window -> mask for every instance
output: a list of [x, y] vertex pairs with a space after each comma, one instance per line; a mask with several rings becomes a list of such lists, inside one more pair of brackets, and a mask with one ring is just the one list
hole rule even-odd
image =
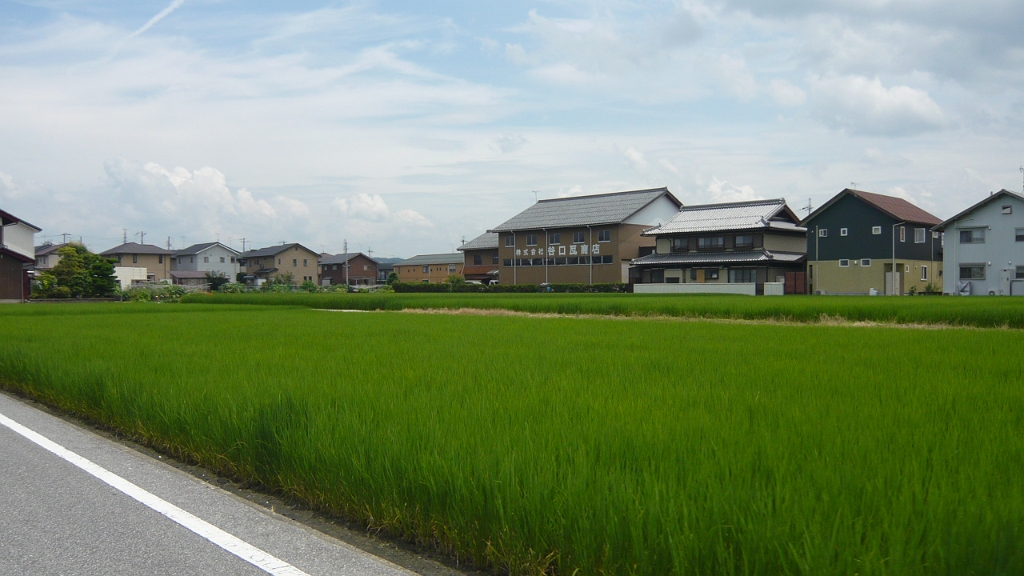
[[337, 269], [337, 265], [335, 264], [336, 265], [332, 265], [331, 268], [332, 271], [336, 271]]
[[735, 247], [738, 249], [753, 248], [753, 235], [747, 234], [749, 235], [737, 235], [735, 238]]
[[190, 257], [190, 263], [194, 263], [194, 257]]
[[960, 230], [960, 244], [976, 244], [985, 243], [985, 229], [977, 228], [974, 229]]
[[960, 266], [960, 280], [985, 280], [985, 264], [965, 264]]
[[281, 265], [282, 261], [282, 259], [278, 258], [277, 260], [277, 264], [280, 265]]
[[303, 267], [307, 267], [308, 265], [308, 259], [303, 259]]
[[457, 268], [455, 264], [450, 264], [448, 268], [448, 270], [449, 274], [455, 274]]
[[159, 264], [163, 264], [164, 262], [164, 258], [162, 255], [158, 255], [158, 262]]
[[133, 263], [138, 263], [138, 255], [134, 254], [133, 255]]
[[841, 228], [840, 231], [840, 235], [844, 237], [847, 236], [848, 236], [848, 229], [846, 228]]
[[548, 236], [548, 244], [553, 244], [555, 245], [560, 244], [560, 233], [550, 233]]
[[705, 280], [719, 280], [719, 269], [715, 268], [713, 269], [705, 269]]
[[928, 279], [928, 266], [926, 265], [922, 265], [921, 268], [921, 280], [923, 281], [927, 281]]
[[204, 263], [209, 263], [209, 257], [207, 256], [205, 257], [204, 258]]
[[526, 237], [526, 245], [529, 246], [536, 246], [537, 244], [537, 235], [535, 234], [528, 234]]
[[505, 247], [514, 247], [515, 242], [514, 241], [514, 235], [510, 235], [505, 237]]
[[684, 251], [688, 250], [688, 238], [672, 238], [672, 251]]
[[232, 264], [236, 263], [236, 258], [231, 256], [230, 261]]
[[1019, 228], [1015, 229], [1015, 241], [1018, 242], [1024, 242], [1024, 228]]
[[1002, 206], [1001, 207], [1001, 214], [1008, 215], [1008, 214], [1012, 214], [1012, 205], [1004, 205]]
[[1024, 266], [1016, 266], [1015, 273], [1015, 279], [1024, 279]]
[[220, 263], [225, 263], [225, 257], [221, 256], [223, 257], [220, 257]]
[[585, 242], [585, 234], [582, 232], [573, 232], [573, 244], [580, 244]]
[[482, 255], [474, 255], [473, 257], [473, 261], [474, 265], [482, 265]]
[[512, 260], [510, 259], [504, 259], [502, 265], [505, 267], [511, 267], [512, 265]]
[[731, 269], [729, 272], [729, 281], [732, 283], [755, 283], [757, 279], [756, 269], [748, 268], [743, 269]]
[[297, 267], [298, 266], [297, 261], [297, 259], [293, 259], [293, 267]]
[[610, 242], [611, 238], [610, 230], [601, 230], [598, 234], [598, 242]]
[[872, 229], [872, 234], [875, 235], [880, 235], [882, 231], [881, 226], [873, 226]]
[[492, 255], [492, 264], [494, 265], [498, 265], [499, 263], [499, 257], [497, 254], [493, 254], [495, 255]]
[[904, 273], [910, 273], [911, 269], [909, 264], [906, 264], [904, 268]]
[[422, 266], [422, 273], [429, 274], [429, 266]]
[[715, 236], [713, 237], [702, 237], [698, 238], [698, 249], [703, 250], [709, 250], [724, 249], [724, 236]]
[[651, 269], [651, 283], [664, 283], [664, 269]]
[[905, 226], [901, 226], [899, 227], [900, 237], [900, 242], [905, 242], [906, 240], [906, 228]]
[[926, 229], [922, 228], [915, 228], [915, 243], [926, 243]]
[[860, 265], [863, 267], [867, 267], [871, 266], [871, 262], [872, 262], [870, 258], [860, 259]]
[[849, 267], [849, 262], [851, 262], [847, 259], [840, 259], [839, 262], [839, 267]]
[[821, 238], [827, 237], [828, 233], [828, 231], [826, 228], [822, 228], [818, 230], [818, 236]]

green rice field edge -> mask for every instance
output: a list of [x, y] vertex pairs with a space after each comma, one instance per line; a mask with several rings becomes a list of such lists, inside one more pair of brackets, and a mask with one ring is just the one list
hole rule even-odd
[[1024, 393], [1023, 331], [854, 329], [844, 326], [705, 323], [613, 322], [604, 319], [402, 314], [324, 314], [292, 306], [80, 305], [0, 307], [0, 385], [99, 423], [184, 459], [395, 536], [420, 542], [469, 564], [511, 574], [746, 575], [956, 575], [1024, 573]]
[[300, 306], [310, 308], [376, 310], [430, 309], [498, 309], [529, 313], [546, 313], [575, 315], [655, 316], [755, 320], [816, 323], [837, 321], [940, 325], [1022, 329], [1024, 325], [1024, 297], [955, 297], [929, 296], [907, 297], [831, 296], [797, 296], [775, 297], [731, 295], [655, 295], [623, 294], [415, 294], [403, 293], [323, 294], [293, 293], [289, 294], [199, 294], [184, 296], [183, 302], [194, 303]]

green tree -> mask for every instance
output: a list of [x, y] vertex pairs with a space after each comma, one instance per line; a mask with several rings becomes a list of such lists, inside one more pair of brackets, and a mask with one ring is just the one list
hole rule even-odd
[[397, 282], [399, 282], [399, 278], [398, 274], [392, 271], [388, 276], [386, 280], [386, 284], [388, 285], [392, 285]]
[[219, 291], [220, 287], [229, 283], [230, 279], [223, 273], [215, 273], [209, 270], [206, 274], [206, 278], [210, 292], [214, 292]]
[[458, 287], [466, 285], [465, 277], [457, 274], [450, 274], [445, 281], [448, 286], [450, 290], [454, 292]]
[[119, 287], [119, 282], [114, 273], [114, 267], [115, 259], [107, 258], [87, 252], [83, 257], [84, 262], [88, 264], [89, 282], [89, 287], [87, 291], [87, 296], [104, 297], [116, 294]]
[[118, 282], [114, 274], [114, 265], [116, 260], [100, 256], [90, 252], [81, 244], [71, 243], [56, 250], [61, 260], [46, 274], [41, 275], [37, 280], [39, 287], [38, 295], [45, 297], [105, 297], [117, 293]]
[[84, 246], [72, 243], [58, 249], [57, 253], [60, 257], [59, 262], [51, 269], [51, 273], [55, 279], [58, 287], [66, 288], [67, 292], [61, 291], [62, 296], [65, 292], [69, 297], [81, 297], [86, 294], [90, 287], [91, 281], [88, 268], [84, 256], [88, 252]]

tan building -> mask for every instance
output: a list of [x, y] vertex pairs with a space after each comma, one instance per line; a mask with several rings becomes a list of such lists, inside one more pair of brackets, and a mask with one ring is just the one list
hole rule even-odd
[[239, 262], [243, 269], [247, 281], [258, 285], [271, 278], [277, 278], [283, 275], [290, 274], [294, 285], [307, 281], [318, 282], [318, 263], [319, 255], [313, 251], [297, 243], [289, 243], [245, 252], [239, 256]]
[[498, 234], [489, 232], [479, 236], [456, 249], [464, 254], [464, 276], [467, 281], [475, 281], [487, 284], [499, 281], [499, 271], [500, 259], [498, 247]]
[[506, 284], [580, 283], [628, 283], [630, 262], [641, 255], [641, 249], [653, 250], [655, 239], [641, 235], [644, 230], [668, 221], [677, 213], [682, 203], [665, 188], [542, 200], [491, 231], [499, 235], [500, 282]]
[[158, 246], [129, 242], [103, 252], [99, 255], [119, 260], [115, 267], [127, 269], [128, 275], [134, 279], [140, 279], [144, 277], [147, 281], [160, 282], [171, 280], [171, 260], [172, 252]]
[[395, 264], [394, 269], [398, 276], [400, 282], [412, 282], [435, 283], [445, 282], [450, 275], [463, 275], [464, 269], [464, 256], [460, 253], [452, 254], [434, 254], [418, 255]]

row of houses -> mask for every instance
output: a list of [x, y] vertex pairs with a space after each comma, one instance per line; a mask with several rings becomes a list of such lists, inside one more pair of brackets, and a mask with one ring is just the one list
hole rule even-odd
[[[153, 245], [128, 242], [100, 253], [117, 260], [115, 271], [123, 287], [144, 281], [202, 286], [210, 273], [255, 284], [286, 276], [296, 283], [370, 285], [381, 283], [394, 271], [402, 282], [443, 282], [455, 274], [483, 284], [631, 283], [635, 292], [660, 293], [710, 292], [754, 294], [814, 293], [823, 294], [901, 294], [939, 290], [948, 294], [1024, 294], [1024, 197], [1004, 189], [944, 221], [903, 199], [847, 188], [801, 220], [782, 199], [685, 206], [665, 187], [540, 201], [448, 254], [422, 254], [401, 261], [375, 259], [364, 253], [323, 254], [294, 242], [241, 252], [218, 242], [195, 244], [179, 251]], [[38, 228], [0, 209], [0, 301], [27, 298], [30, 269], [45, 270], [58, 264], [60, 244], [32, 245]], [[952, 244], [945, 246], [946, 232], [951, 232]]]
[[[460, 247], [461, 254], [424, 255], [395, 267], [403, 281], [438, 282], [461, 265], [467, 280], [518, 284], [622, 282], [632, 284], [635, 292], [660, 293], [710, 292], [756, 294], [812, 293], [823, 294], [901, 294], [940, 291], [949, 294], [1024, 295], [1024, 197], [1003, 189], [945, 221], [901, 198], [846, 188], [801, 220], [782, 199], [685, 206], [665, 188], [543, 200]], [[945, 232], [953, 232], [953, 244], [946, 250]]]

